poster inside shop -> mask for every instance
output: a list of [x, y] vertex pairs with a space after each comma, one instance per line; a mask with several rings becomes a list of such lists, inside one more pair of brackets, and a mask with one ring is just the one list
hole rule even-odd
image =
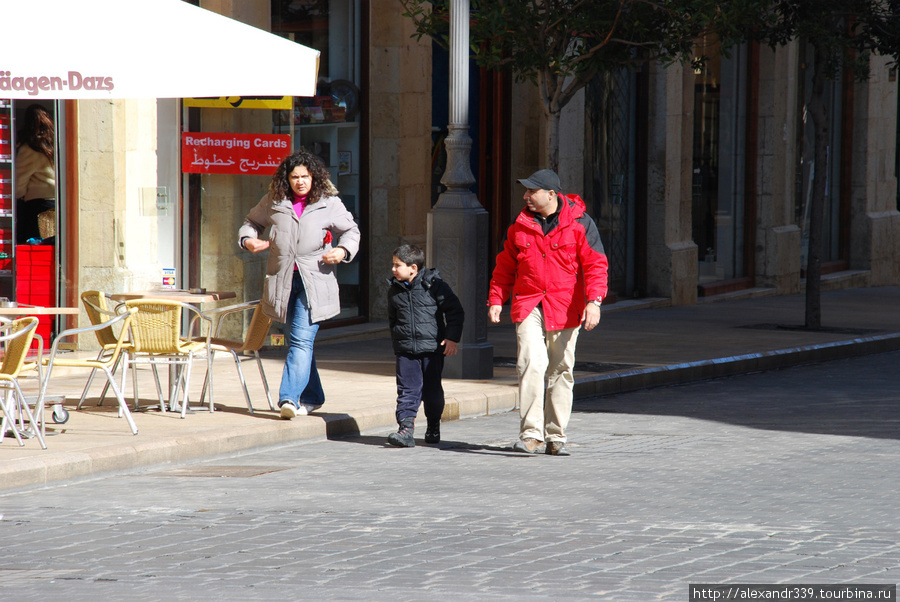
[[182, 173], [249, 175], [273, 175], [283, 158], [290, 153], [291, 135], [191, 132], [182, 132]]

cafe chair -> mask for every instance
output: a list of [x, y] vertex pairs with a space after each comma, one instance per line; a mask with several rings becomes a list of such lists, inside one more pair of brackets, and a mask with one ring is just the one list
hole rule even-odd
[[[42, 361], [47, 368], [46, 377], [43, 382], [34, 413], [41, 427], [40, 431], [43, 435], [45, 425], [44, 414], [47, 387], [55, 367], [82, 368], [91, 368], [91, 378], [97, 370], [103, 371], [119, 405], [119, 417], [124, 416], [133, 434], [137, 435], [138, 431], [122, 391], [116, 384], [113, 370], [128, 347], [127, 339], [130, 326], [137, 310], [129, 310], [102, 323], [85, 327], [65, 330], [58, 334], [52, 345], [50, 355]], [[59, 346], [62, 341], [86, 333], [95, 332], [109, 327], [118, 331], [116, 345], [106, 354], [93, 359], [70, 357], [65, 354], [59, 356]]]
[[[149, 364], [154, 369], [161, 410], [165, 413], [166, 407], [156, 369], [158, 365], [165, 365], [173, 369], [170, 373], [169, 401], [171, 410], [177, 409], [179, 392], [183, 390], [184, 400], [180, 408], [183, 419], [188, 411], [188, 397], [191, 372], [195, 355], [207, 351], [207, 372], [212, 371], [212, 357], [208, 351], [211, 332], [211, 319], [202, 315], [197, 308], [189, 304], [171, 300], [155, 299], [134, 299], [125, 302], [125, 308], [138, 310], [131, 324], [131, 347], [124, 356], [125, 371], [141, 364]], [[206, 335], [201, 341], [180, 336], [183, 315], [190, 315], [191, 331], [196, 326], [206, 325]], [[132, 374], [135, 407], [138, 407], [138, 386], [136, 370]], [[210, 394], [209, 411], [215, 411]]]
[[[273, 402], [259, 352], [264, 344], [270, 328], [272, 320], [263, 313], [259, 300], [202, 312], [206, 316], [211, 319], [212, 336], [209, 340], [210, 355], [220, 351], [232, 353], [250, 414], [254, 413], [248, 388], [241, 366], [243, 359], [255, 358], [260, 374], [270, 409], [274, 411], [276, 407]], [[221, 328], [225, 319], [230, 316], [242, 316], [252, 310], [249, 326], [242, 340], [225, 339], [220, 337]], [[201, 395], [201, 404], [205, 396], [210, 377], [209, 371]], [[252, 358], [242, 358], [240, 354], [250, 354]], [[198, 343], [206, 340], [197, 338]]]
[[[96, 359], [99, 361], [104, 359], [119, 346], [119, 334], [110, 326], [104, 325], [120, 313], [116, 310], [120, 304], [112, 299], [108, 294], [95, 290], [83, 292], [80, 297], [90, 323], [95, 326], [102, 325], [105, 326], [93, 331], [100, 346], [100, 350]], [[76, 408], [81, 409], [97, 370], [92, 370]], [[109, 388], [108, 381], [104, 387], [97, 405], [101, 405]], [[119, 353], [116, 364], [111, 368], [115, 374], [123, 354]]]
[[[0, 396], [0, 409], [4, 413], [0, 425], [0, 441], [2, 441], [7, 431], [11, 430], [20, 446], [24, 446], [22, 434], [30, 437], [33, 432], [43, 449], [47, 449], [42, 430], [38, 425], [17, 381], [26, 364], [26, 358], [31, 346], [39, 319], [35, 317], [25, 317], [0, 326], [0, 342], [6, 350], [0, 369], [0, 387], [6, 391]], [[29, 428], [26, 432], [24, 425], [24, 416], [29, 420]]]
[[[32, 358], [27, 355], [20, 373], [24, 373], [36, 371], [39, 382], [43, 382], [43, 373], [42, 366], [40, 359], [43, 355], [43, 337], [35, 332], [32, 341], [32, 346], [37, 342], [37, 354]], [[0, 317], [0, 328], [4, 328], [16, 320], [4, 317]]]

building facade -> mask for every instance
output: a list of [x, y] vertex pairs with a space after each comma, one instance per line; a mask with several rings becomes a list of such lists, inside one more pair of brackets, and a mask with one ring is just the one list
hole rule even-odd
[[[177, 286], [237, 291], [238, 302], [260, 297], [265, 259], [238, 248], [236, 231], [247, 212], [266, 192], [271, 175], [184, 173], [181, 141], [184, 133], [289, 134], [291, 146], [312, 148], [324, 158], [343, 199], [360, 223], [364, 238], [359, 257], [340, 274], [343, 312], [332, 324], [387, 319], [383, 282], [390, 274], [391, 251], [403, 241], [427, 246], [427, 218], [439, 188], [441, 137], [433, 101], [447, 95], [447, 84], [430, 41], [413, 37], [414, 28], [396, 0], [199, 0], [199, 6], [321, 50], [320, 91], [315, 99], [290, 99], [286, 108], [205, 106], [179, 99], [52, 102], [58, 131], [58, 227], [55, 241], [59, 303], [77, 304], [79, 291], [95, 289], [113, 292], [153, 288], [174, 268]], [[714, 59], [700, 73], [681, 65], [602, 74], [564, 110], [560, 176], [569, 191], [582, 194], [598, 224], [610, 259], [611, 298], [663, 297], [675, 304], [695, 304], [699, 297], [763, 288], [785, 295], [803, 290], [807, 206], [812, 170], [806, 104], [809, 92], [809, 53], [797, 42], [777, 50], [744, 46], [727, 59], [706, 43]], [[875, 57], [867, 82], [837, 81], [830, 88], [827, 102], [835, 132], [829, 146], [826, 259], [827, 287], [900, 285], [900, 218], [897, 188], [898, 83], [886, 59]], [[473, 69], [478, 82], [472, 103], [476, 193], [491, 216], [491, 249], [496, 252], [507, 224], [523, 205], [518, 179], [542, 167], [544, 126], [535, 88]]]

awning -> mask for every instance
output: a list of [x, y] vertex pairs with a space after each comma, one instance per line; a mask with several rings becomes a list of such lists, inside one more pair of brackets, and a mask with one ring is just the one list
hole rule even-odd
[[3, 32], [0, 36], [0, 98], [27, 99], [96, 99], [255, 96], [315, 96], [320, 52], [262, 30], [178, 0], [5, 0], [0, 11]]

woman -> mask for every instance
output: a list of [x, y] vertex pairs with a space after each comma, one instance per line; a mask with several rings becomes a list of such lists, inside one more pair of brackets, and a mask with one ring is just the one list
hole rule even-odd
[[[324, 404], [324, 394], [315, 363], [313, 345], [319, 322], [337, 315], [340, 310], [339, 289], [336, 276], [336, 264], [350, 261], [358, 251], [360, 235], [358, 226], [339, 198], [320, 159], [305, 149], [285, 157], [274, 175], [269, 191], [249, 213], [239, 231], [240, 246], [254, 253], [270, 249], [261, 304], [266, 315], [290, 326], [289, 345], [279, 393], [281, 416], [286, 419], [311, 413]], [[266, 226], [272, 226], [267, 241], [259, 238]]]
[[56, 203], [55, 160], [55, 128], [49, 112], [42, 105], [32, 104], [26, 110], [23, 129], [19, 136], [20, 140], [15, 160], [15, 191], [17, 202], [16, 236], [17, 244], [24, 244], [30, 239], [41, 239], [38, 215], [45, 211], [55, 209]]

